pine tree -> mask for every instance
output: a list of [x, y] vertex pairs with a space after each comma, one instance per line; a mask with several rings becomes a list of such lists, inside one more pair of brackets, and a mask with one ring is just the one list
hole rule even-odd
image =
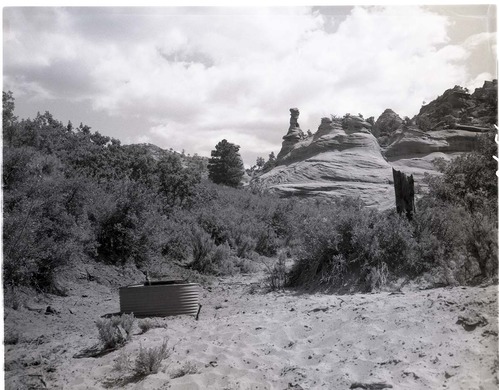
[[231, 143], [224, 139], [216, 145], [215, 150], [212, 150], [208, 165], [209, 177], [215, 184], [221, 184], [233, 187], [238, 187], [244, 174], [244, 166], [239, 153], [239, 146]]

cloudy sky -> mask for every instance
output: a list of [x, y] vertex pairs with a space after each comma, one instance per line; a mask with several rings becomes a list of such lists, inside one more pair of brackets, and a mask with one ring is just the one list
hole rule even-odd
[[377, 117], [388, 107], [401, 115], [411, 117], [418, 113], [423, 101], [428, 102], [456, 84], [473, 89], [489, 79], [496, 78], [496, 10], [494, 6], [463, 6], [398, 7], [366, 7], [217, 8], [213, 7], [159, 8], [3, 8], [3, 89], [13, 91], [16, 102], [16, 114], [21, 118], [35, 117], [37, 112], [50, 111], [59, 121], [88, 124], [93, 130], [119, 139], [124, 143], [152, 143], [162, 147], [208, 156], [216, 143], [224, 138], [241, 146], [241, 154], [246, 166], [254, 164], [257, 156], [267, 157], [271, 151], [279, 153], [282, 137], [289, 127], [289, 107], [298, 107], [301, 113], [299, 121], [302, 129], [316, 131], [321, 117], [349, 113]]

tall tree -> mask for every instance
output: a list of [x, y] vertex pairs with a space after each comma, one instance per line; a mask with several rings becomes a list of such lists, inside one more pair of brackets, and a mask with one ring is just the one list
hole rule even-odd
[[231, 143], [224, 139], [217, 144], [215, 148], [211, 153], [211, 157], [208, 163], [209, 178], [216, 184], [221, 184], [233, 187], [238, 187], [244, 174], [244, 166], [239, 153], [239, 146]]
[[267, 172], [274, 168], [276, 164], [276, 158], [274, 153], [273, 151], [269, 154], [269, 158], [268, 161], [264, 164], [263, 168], [263, 172]]

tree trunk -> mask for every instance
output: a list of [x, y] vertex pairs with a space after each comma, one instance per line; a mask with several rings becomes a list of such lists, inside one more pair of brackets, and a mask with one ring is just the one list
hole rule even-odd
[[415, 212], [414, 195], [414, 180], [412, 175], [408, 176], [400, 171], [398, 171], [392, 168], [393, 175], [396, 200], [396, 209], [399, 214], [405, 213], [408, 219], [408, 220], [412, 220], [413, 213]]

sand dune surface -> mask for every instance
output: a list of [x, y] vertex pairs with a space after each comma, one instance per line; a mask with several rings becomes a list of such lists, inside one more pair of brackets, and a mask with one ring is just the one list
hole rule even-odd
[[[45, 301], [27, 302], [25, 307], [15, 310], [6, 307], [5, 330], [19, 332], [19, 343], [6, 346], [6, 388], [100, 389], [105, 388], [148, 389], [347, 389], [379, 384], [380, 388], [409, 389], [496, 389], [498, 385], [497, 286], [440, 288], [429, 290], [408, 289], [399, 293], [354, 294], [350, 295], [303, 294], [292, 290], [265, 292], [261, 287], [263, 274], [224, 278], [210, 286], [203, 286], [201, 296], [202, 308], [198, 322], [191, 316], [168, 317], [157, 321], [162, 327], [154, 328], [141, 335], [138, 327], [131, 341], [121, 349], [97, 358], [73, 358], [76, 354], [98, 342], [95, 322], [101, 315], [119, 311], [118, 290], [95, 284], [75, 286], [67, 297], [46, 297]], [[160, 345], [167, 336], [172, 355], [164, 361], [158, 373], [139, 379], [113, 367], [120, 354], [129, 356], [132, 362], [140, 349]], [[48, 315], [34, 310], [50, 305], [57, 313]], [[186, 366], [191, 368], [189, 373], [181, 375]]]

